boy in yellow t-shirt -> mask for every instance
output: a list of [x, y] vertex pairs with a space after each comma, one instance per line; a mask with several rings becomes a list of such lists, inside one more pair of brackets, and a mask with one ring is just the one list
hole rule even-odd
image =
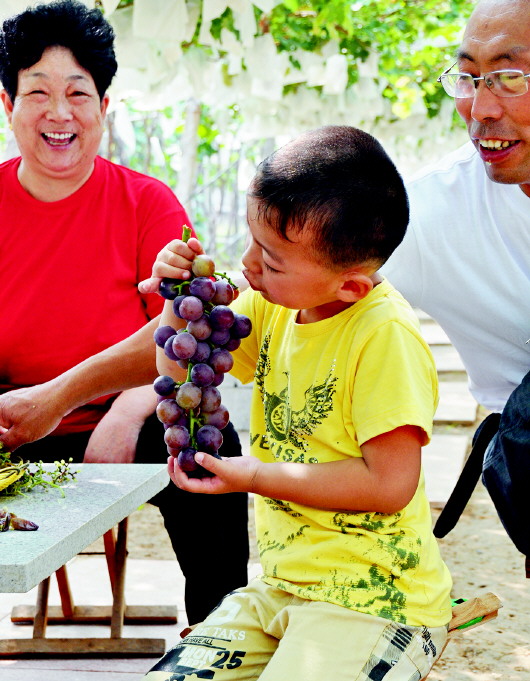
[[[450, 614], [451, 580], [434, 538], [421, 465], [421, 449], [429, 440], [438, 397], [436, 369], [412, 309], [377, 271], [403, 239], [408, 220], [408, 203], [401, 177], [380, 144], [372, 136], [352, 127], [331, 126], [308, 132], [281, 148], [260, 165], [248, 193], [249, 244], [243, 257], [244, 275], [251, 286], [231, 306], [252, 319], [253, 330], [234, 353], [234, 374], [245, 382], [254, 380], [251, 416], [252, 456], [222, 460], [198, 452], [195, 459], [215, 476], [191, 480], [170, 457], [169, 473], [176, 485], [188, 491], [214, 494], [242, 491], [255, 493], [257, 540], [264, 575], [228, 595], [196, 629], [163, 657], [147, 675], [146, 681], [188, 679], [291, 681], [418, 681], [425, 676], [444, 646]], [[161, 253], [145, 286], [154, 290], [159, 277], [188, 278], [192, 261], [203, 249], [195, 238], [187, 242], [173, 241]], [[183, 381], [175, 364], [160, 351], [158, 362], [159, 372]], [[215, 579], [215, 565], [231, 547], [212, 547], [211, 579]], [[167, 303], [160, 324], [182, 326]], [[212, 518], [212, 522], [230, 523], [230, 518]]]

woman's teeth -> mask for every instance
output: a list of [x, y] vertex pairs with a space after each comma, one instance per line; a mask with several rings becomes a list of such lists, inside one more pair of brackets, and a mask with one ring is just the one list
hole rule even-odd
[[76, 135], [72, 133], [43, 133], [43, 136], [46, 141], [55, 144], [64, 144], [70, 142]]

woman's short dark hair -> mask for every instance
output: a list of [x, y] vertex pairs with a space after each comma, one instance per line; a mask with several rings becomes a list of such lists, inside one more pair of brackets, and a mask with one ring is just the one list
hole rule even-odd
[[117, 64], [113, 47], [114, 39], [114, 31], [99, 9], [90, 9], [82, 3], [75, 0], [60, 0], [36, 6], [5, 20], [0, 35], [0, 80], [13, 103], [16, 96], [19, 71], [30, 67], [40, 61], [44, 52], [48, 47], [61, 46], [70, 50], [80, 66], [90, 73], [95, 83], [100, 99], [104, 96], [117, 70]]
[[404, 237], [409, 219], [409, 209], [407, 196], [403, 181], [394, 164], [381, 145], [373, 136], [356, 128], [348, 126], [327, 126], [306, 133], [278, 150], [261, 163], [249, 189], [249, 196], [258, 202], [258, 216], [266, 221], [282, 237], [288, 239], [288, 231], [299, 232], [308, 229], [312, 231], [314, 256], [327, 266], [337, 269], [365, 263], [372, 263], [378, 267], [386, 261]]

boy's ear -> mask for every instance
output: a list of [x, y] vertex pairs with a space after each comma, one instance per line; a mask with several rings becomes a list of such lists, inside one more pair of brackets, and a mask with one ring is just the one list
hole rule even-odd
[[357, 272], [351, 272], [344, 275], [339, 285], [339, 288], [337, 294], [338, 299], [347, 302], [355, 302], [364, 298], [371, 292], [374, 286], [374, 283], [371, 277], [365, 274]]

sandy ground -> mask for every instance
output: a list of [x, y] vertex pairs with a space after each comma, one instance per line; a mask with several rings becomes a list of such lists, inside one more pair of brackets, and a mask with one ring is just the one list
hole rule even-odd
[[[507, 537], [486, 491], [480, 482], [471, 500], [455, 529], [440, 542], [443, 556], [453, 576], [454, 583], [453, 596], [467, 598], [491, 592], [499, 596], [503, 604], [497, 619], [461, 634], [447, 646], [443, 656], [435, 666], [429, 676], [429, 681], [530, 681], [530, 580], [525, 579], [523, 557]], [[174, 555], [157, 508], [147, 504], [131, 516], [129, 535], [130, 558], [174, 559]], [[254, 532], [251, 514], [249, 532], [253, 540]], [[254, 563], [257, 559], [255, 548], [250, 558]], [[433, 522], [439, 512], [433, 509]]]

